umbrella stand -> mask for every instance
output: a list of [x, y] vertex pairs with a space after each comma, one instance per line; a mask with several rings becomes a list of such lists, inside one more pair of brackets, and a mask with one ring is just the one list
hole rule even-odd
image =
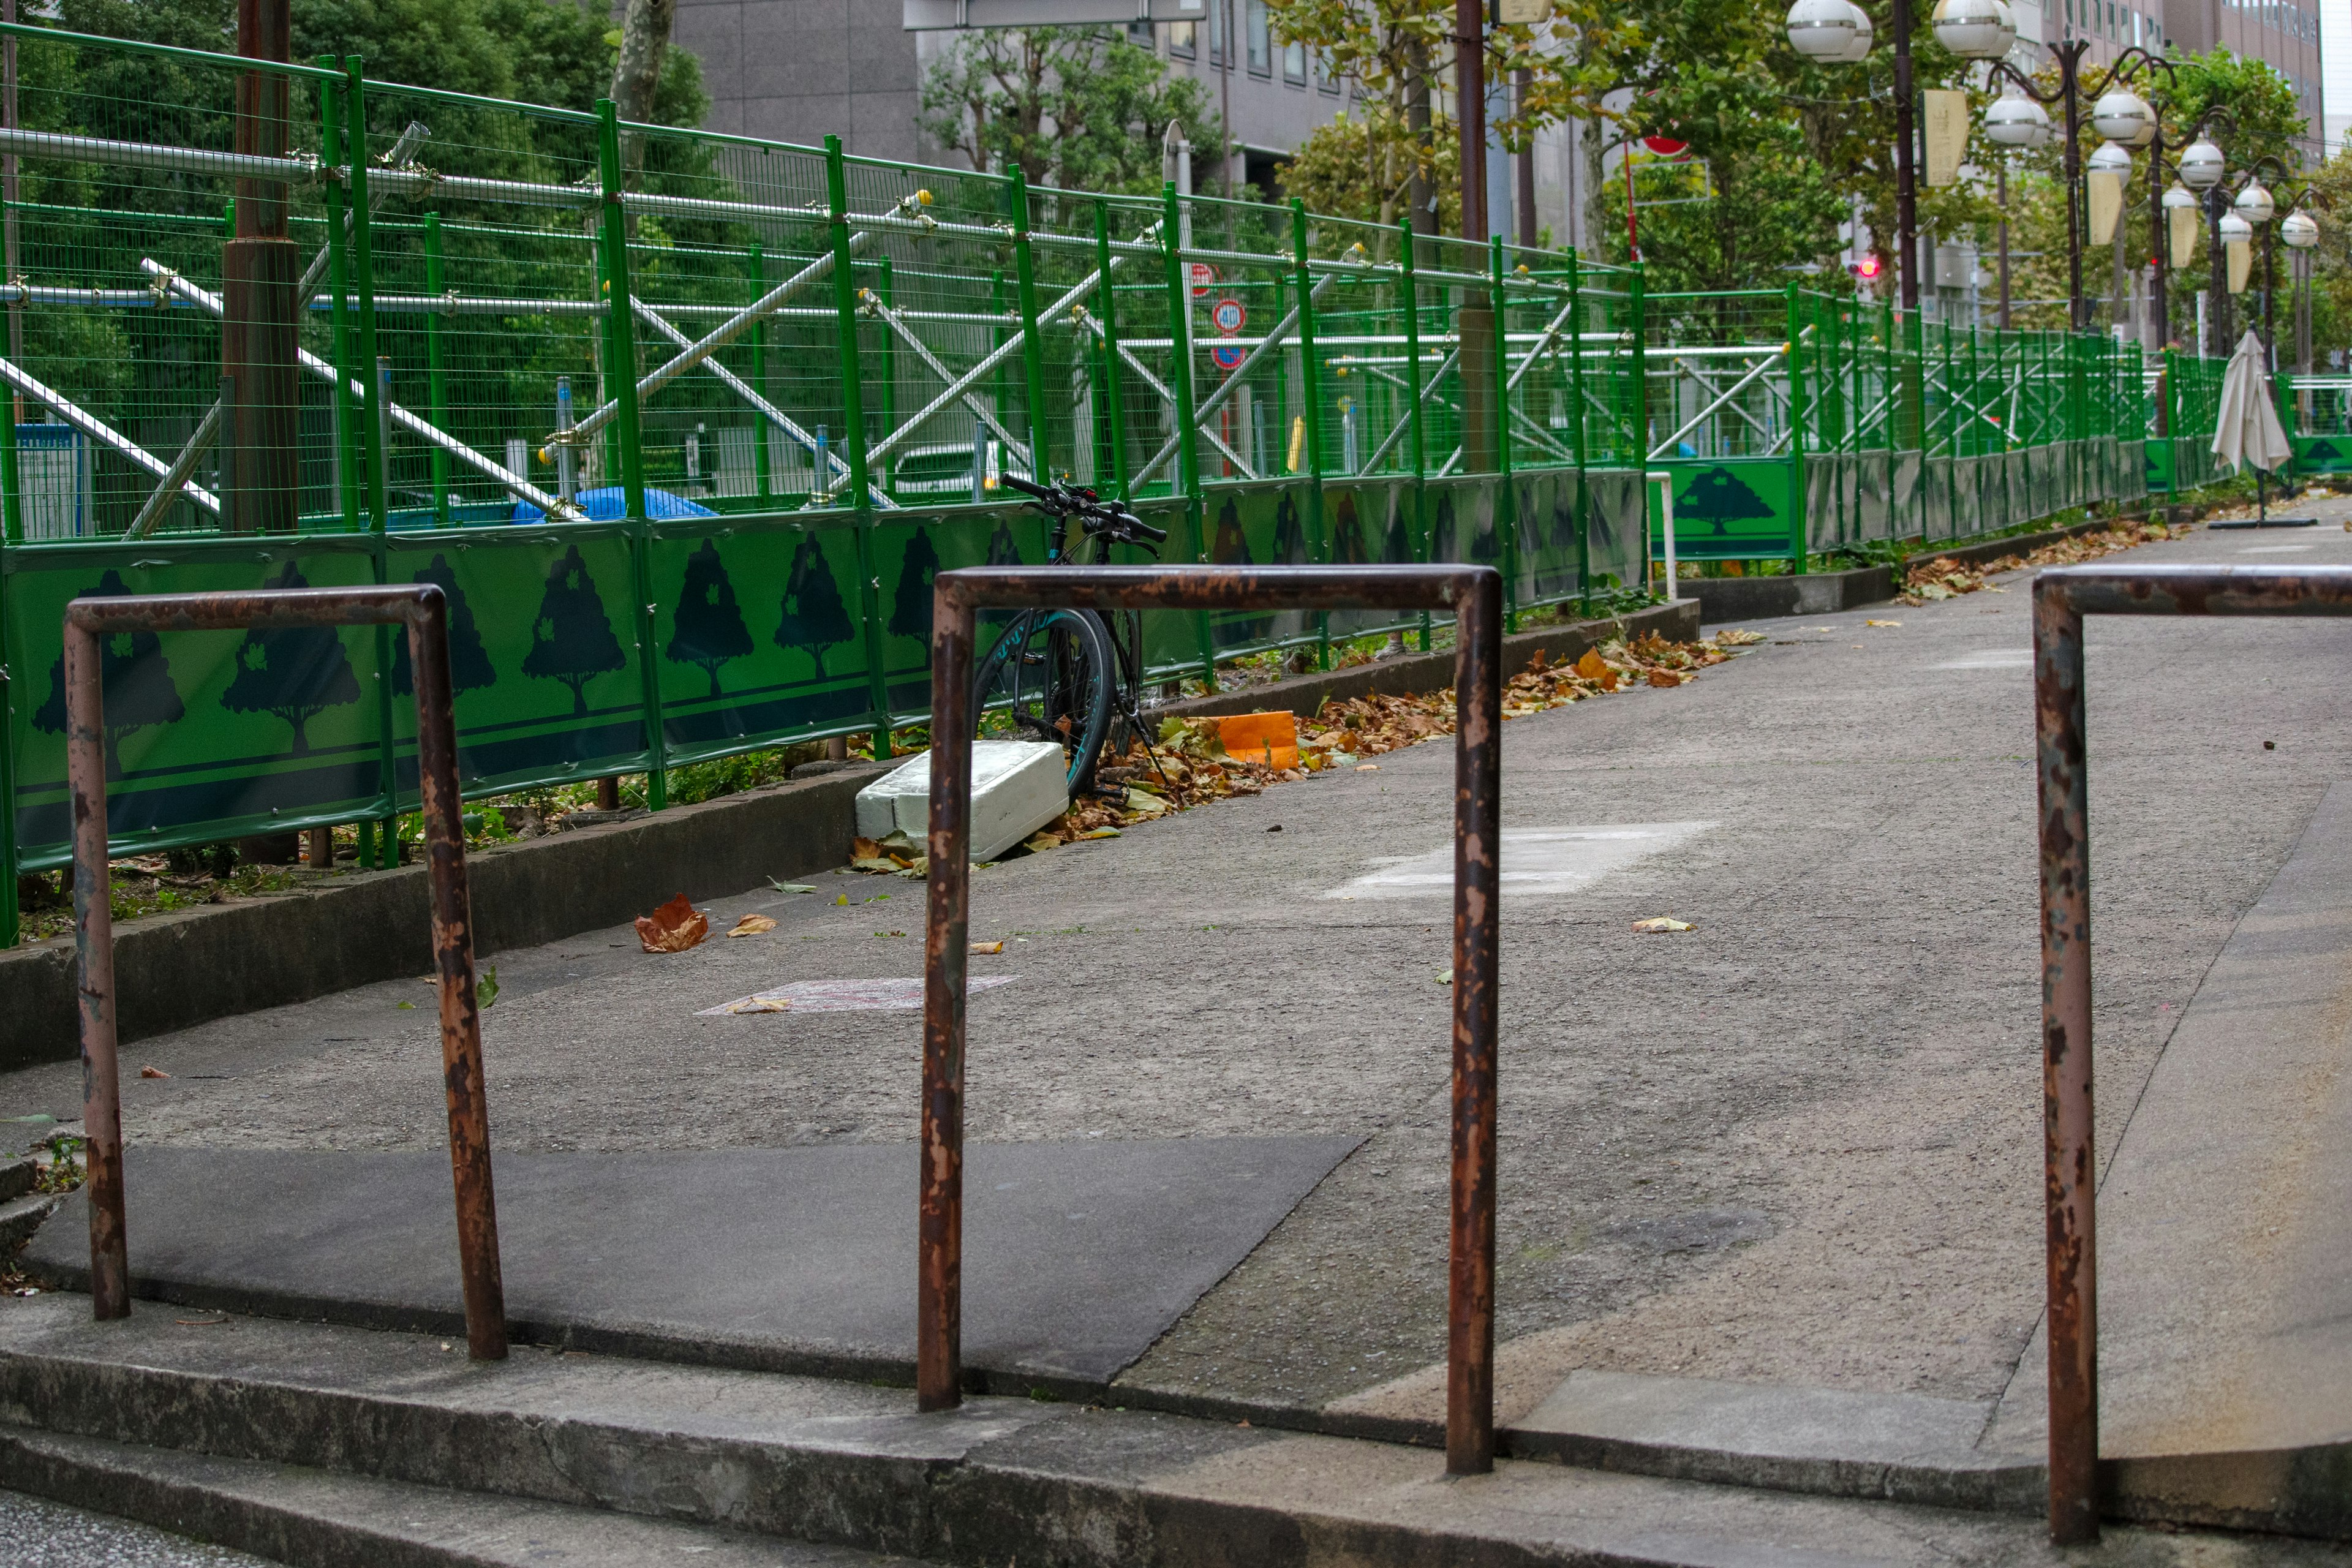
[[2258, 511], [2256, 519], [2222, 520], [2210, 522], [2208, 526], [2213, 529], [2241, 529], [2272, 527], [2283, 528], [2317, 526], [2317, 517], [2292, 517], [2272, 518], [2267, 514], [2266, 484], [2267, 471], [2256, 465]]

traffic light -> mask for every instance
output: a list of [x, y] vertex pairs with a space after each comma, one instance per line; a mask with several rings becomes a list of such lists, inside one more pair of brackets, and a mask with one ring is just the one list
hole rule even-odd
[[1875, 254], [1869, 254], [1859, 260], [1848, 263], [1850, 274], [1865, 281], [1875, 279], [1881, 272], [1881, 260]]

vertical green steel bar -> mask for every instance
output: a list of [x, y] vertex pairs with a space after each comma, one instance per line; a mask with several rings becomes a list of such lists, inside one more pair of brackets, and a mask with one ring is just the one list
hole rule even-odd
[[[884, 330], [878, 336], [882, 360], [880, 393], [880, 427], [886, 435], [896, 429], [896, 334]], [[876, 290], [885, 310], [895, 309], [892, 261], [887, 255], [876, 262], [877, 277]], [[881, 481], [884, 493], [896, 500], [897, 493], [889, 467], [886, 467]]]
[[657, 812], [667, 806], [666, 730], [657, 665], [651, 560], [653, 539], [645, 497], [641, 413], [637, 392], [636, 338], [623, 171], [615, 104], [607, 99], [598, 100], [598, 163], [601, 208], [600, 244], [604, 298], [606, 384], [617, 404], [614, 420], [625, 524], [630, 543], [635, 599], [633, 616], [638, 642], [637, 656], [647, 752], [647, 807]]
[[1133, 498], [1126, 441], [1126, 418], [1115, 281], [1113, 273], [1108, 202], [1098, 196], [1094, 203], [1097, 271], [1100, 277], [1100, 299], [1103, 330], [1105, 400], [1108, 405], [1112, 493], [1131, 504]]
[[1030, 218], [1025, 178], [1019, 165], [1013, 168], [1008, 191], [1013, 231], [1017, 305], [1020, 312], [1030, 447], [1030, 478], [1040, 484], [1050, 482], [1049, 438], [1046, 424], [1043, 355], [1036, 306], [1034, 261], [1029, 229]]
[[[1192, 351], [1190, 330], [1191, 307], [1186, 266], [1181, 251], [1181, 216], [1174, 182], [1163, 183], [1163, 218], [1159, 237], [1165, 261], [1171, 337], [1170, 385], [1175, 405], [1171, 412], [1178, 446], [1177, 463], [1197, 561], [1207, 562], [1205, 510], [1200, 476], [1193, 414]], [[1208, 611], [1194, 612], [1204, 693], [1216, 693], [1214, 637]]]
[[24, 541], [24, 511], [16, 426], [17, 399], [12, 396], [0, 401], [0, 538], [12, 544]]
[[[1010, 374], [1007, 359], [999, 359], [993, 376], [994, 390], [992, 411], [1000, 422], [1005, 419], [1010, 400]], [[1009, 309], [1005, 298], [1004, 279], [1002, 268], [991, 271], [991, 312], [1001, 323]], [[1005, 346], [1005, 329], [1000, 324], [991, 328], [991, 350], [992, 354]], [[975, 442], [987, 443], [995, 439], [983, 430], [975, 431]], [[985, 472], [984, 455], [976, 447], [974, 462]], [[1012, 456], [1008, 451], [1003, 457], [1009, 464]]]
[[[450, 428], [441, 311], [437, 309], [425, 315], [425, 332], [431, 421], [439, 429]], [[440, 226], [437, 213], [427, 213], [422, 218], [426, 293], [437, 300], [445, 289]], [[433, 503], [438, 527], [447, 528], [452, 522], [448, 489], [449, 461], [447, 454], [436, 445], [429, 452]]]
[[[1417, 244], [1410, 217], [1400, 222], [1401, 275], [1407, 352], [1408, 425], [1409, 455], [1412, 471], [1412, 546], [1415, 563], [1426, 564], [1429, 560], [1429, 542], [1425, 518], [1426, 436], [1423, 415], [1423, 355], [1420, 330], [1421, 312], [1416, 271]], [[1422, 653], [1431, 651], [1432, 616], [1425, 609], [1419, 616], [1419, 647]]]
[[[1315, 306], [1308, 253], [1308, 219], [1302, 201], [1294, 197], [1291, 203], [1293, 262], [1299, 296], [1297, 337], [1305, 420], [1307, 521], [1311, 552], [1316, 564], [1329, 563], [1322, 488], [1325, 463], [1323, 451], [1321, 369], [1316, 346]], [[1329, 660], [1328, 613], [1317, 613], [1318, 668], [1328, 668]]]
[[1576, 498], [1575, 510], [1578, 552], [1579, 595], [1580, 611], [1589, 616], [1591, 595], [1589, 496], [1587, 487], [1587, 433], [1582, 347], [1585, 322], [1581, 295], [1580, 256], [1572, 246], [1565, 253], [1570, 301], [1568, 333], [1570, 364], [1569, 395], [1570, 440], [1575, 470]]
[[[755, 416], [753, 458], [756, 494], [763, 503], [771, 500], [773, 494], [771, 464], [771, 429], [766, 415]], [[763, 317], [750, 328], [752, 388], [763, 398], [769, 398], [767, 321]], [[749, 302], [767, 291], [766, 274], [762, 244], [755, 238], [750, 245], [746, 264], [750, 286]]]
[[356, 377], [362, 388], [358, 435], [363, 457], [362, 486], [370, 529], [380, 533], [387, 527], [386, 468], [388, 457], [379, 437], [379, 405], [383, 396], [379, 371], [373, 286], [365, 110], [362, 57], [347, 56], [344, 61], [345, 146], [349, 173], [347, 180], [351, 237], [350, 256], [357, 302]]
[[[1274, 426], [1276, 433], [1277, 448], [1283, 455], [1280, 465], [1281, 472], [1292, 471], [1288, 458], [1292, 412], [1288, 406], [1287, 396], [1292, 379], [1287, 371], [1291, 351], [1286, 348], [1278, 354], [1275, 384], [1275, 405]], [[1273, 320], [1277, 321], [1287, 316], [1287, 279], [1277, 272], [1273, 279]]]
[[856, 513], [856, 540], [869, 702], [874, 714], [872, 753], [877, 761], [892, 756], [891, 717], [886, 665], [887, 649], [879, 605], [878, 574], [874, 547], [875, 527], [856, 308], [857, 289], [854, 278], [845, 161], [838, 135], [827, 135], [824, 145], [835, 308], [836, 311], [845, 447], [851, 477], [851, 505]]
[[[351, 399], [352, 369], [346, 199], [341, 181], [324, 183], [331, 299], [331, 351], [334, 375], [330, 393], [331, 437], [336, 456], [337, 500], [344, 532], [358, 531], [361, 460], [356, 442], [357, 416]], [[329, 167], [339, 167], [342, 161], [343, 128], [340, 84], [329, 81], [320, 83], [322, 160]], [[316, 61], [321, 69], [340, 69], [334, 56], [321, 55]]]
[[1793, 282], [1786, 285], [1786, 344], [1790, 450], [1789, 464], [1790, 530], [1788, 551], [1793, 572], [1803, 573], [1806, 550], [1806, 523], [1805, 422], [1807, 416], [1804, 380], [1804, 353], [1802, 312], [1799, 285]]
[[[1509, 445], [1507, 331], [1507, 296], [1505, 281], [1503, 239], [1498, 236], [1489, 237], [1490, 313], [1493, 324], [1492, 364], [1494, 384], [1492, 389], [1497, 475], [1495, 502], [1495, 521], [1501, 546], [1506, 632], [1516, 633], [1518, 628], [1516, 500]], [[1644, 486], [1644, 547], [1647, 551], [1646, 482]], [[1644, 555], [1644, 576], [1649, 572]]]
[[1647, 413], [1645, 276], [1643, 264], [1637, 260], [1632, 263], [1628, 294], [1628, 310], [1630, 327], [1630, 395], [1620, 401], [1628, 409], [1628, 451], [1635, 469], [1645, 472], [1649, 448], [1647, 443], [1649, 424]]

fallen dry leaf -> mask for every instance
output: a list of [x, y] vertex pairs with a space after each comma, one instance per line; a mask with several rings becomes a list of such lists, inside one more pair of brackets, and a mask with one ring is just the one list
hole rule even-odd
[[857, 837], [853, 839], [853, 859], [873, 859], [882, 858], [883, 850], [878, 841], [865, 837]]
[[969, 952], [973, 954], [996, 954], [1003, 952], [1004, 942], [1000, 940], [992, 942], [973, 942], [969, 944]]
[[163, 1079], [172, 1077], [167, 1072], [152, 1066], [143, 1066], [141, 1070], [140, 1075], [142, 1079]]
[[1678, 921], [1670, 915], [1633, 921], [1631, 931], [1639, 934], [1655, 934], [1685, 931], [1696, 929], [1694, 923]]
[[730, 938], [743, 938], [776, 930], [778, 922], [772, 919], [757, 913], [747, 913], [725, 934]]
[[638, 917], [635, 923], [644, 951], [649, 953], [680, 952], [699, 944], [709, 933], [707, 915], [694, 909], [688, 898], [681, 893], [649, 915]]
[[1903, 623], [1896, 620], [1888, 620], [1868, 619], [1865, 623], [1866, 626], [1886, 628], [1899, 628]]
[[730, 1005], [726, 1009], [729, 1014], [738, 1015], [789, 1012], [791, 1005], [788, 998], [752, 996]]
[[1675, 671], [1662, 669], [1653, 669], [1648, 674], [1648, 684], [1654, 688], [1672, 689], [1684, 683], [1687, 677]]

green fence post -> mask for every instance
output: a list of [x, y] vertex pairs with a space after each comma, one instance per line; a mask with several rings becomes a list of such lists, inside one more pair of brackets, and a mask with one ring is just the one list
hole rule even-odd
[[[764, 414], [755, 414], [753, 457], [756, 494], [763, 503], [772, 498], [770, 421]], [[752, 386], [763, 399], [769, 397], [766, 318], [760, 319], [750, 329]], [[746, 263], [750, 284], [749, 304], [766, 291], [766, 274], [762, 245], [756, 239], [751, 242]]]
[[[331, 360], [334, 374], [329, 398], [330, 437], [335, 456], [336, 499], [344, 532], [358, 531], [361, 461], [356, 445], [356, 420], [350, 392], [352, 371], [346, 193], [339, 179], [323, 184], [328, 247]], [[343, 126], [340, 84], [332, 80], [319, 83], [322, 159], [329, 167], [339, 168], [342, 162]], [[316, 60], [320, 69], [340, 70], [335, 56], [321, 55]], [[362, 864], [373, 864], [367, 854], [370, 845], [362, 843]]]
[[1643, 265], [1636, 259], [1630, 268], [1628, 310], [1631, 331], [1629, 418], [1630, 450], [1636, 471], [1646, 475], [1649, 456], [1647, 405], [1645, 275]]
[[1808, 412], [1805, 396], [1801, 307], [1800, 287], [1793, 281], [1786, 286], [1786, 353], [1789, 391], [1790, 454], [1789, 465], [1790, 522], [1789, 555], [1794, 572], [1803, 573], [1806, 550], [1807, 503], [1804, 451], [1805, 421]]
[[0, 538], [12, 544], [24, 541], [24, 512], [16, 415], [17, 401], [12, 395], [0, 404]]
[[368, 189], [368, 161], [362, 57], [347, 56], [344, 61], [345, 150], [347, 154], [351, 262], [357, 301], [356, 378], [361, 385], [359, 445], [363, 455], [362, 480], [369, 526], [379, 533], [386, 528], [388, 455], [379, 436], [382, 397], [373, 279], [372, 226]]
[[[885, 329], [878, 334], [881, 357], [880, 426], [885, 435], [896, 429], [896, 334]], [[877, 277], [876, 290], [884, 310], [895, 310], [893, 263], [887, 256], [882, 256], [875, 263]], [[898, 498], [889, 468], [886, 468], [878, 480], [885, 494], [894, 500]]]
[[[1507, 298], [1505, 281], [1503, 241], [1499, 236], [1489, 236], [1489, 268], [1494, 343], [1492, 347], [1494, 411], [1497, 476], [1495, 504], [1496, 524], [1501, 546], [1506, 631], [1515, 633], [1518, 630], [1516, 500], [1509, 442], [1507, 334]], [[1648, 550], [1646, 480], [1643, 481], [1644, 550]], [[1643, 575], [1648, 576], [1648, 556], [1645, 552]]]
[[1570, 430], [1575, 468], [1580, 614], [1590, 616], [1591, 603], [1589, 492], [1586, 485], [1587, 452], [1585, 392], [1582, 343], [1584, 321], [1580, 295], [1580, 256], [1572, 246], [1565, 252], [1570, 298], [1568, 337], [1570, 347]]
[[[442, 313], [437, 306], [426, 315], [425, 323], [430, 417], [436, 428], [449, 428]], [[436, 300], [443, 297], [445, 287], [439, 216], [436, 213], [426, 213], [422, 219], [426, 292]], [[438, 445], [428, 447], [432, 490], [437, 524], [445, 529], [452, 524], [448, 489], [449, 458]]]
[[[17, 681], [0, 681], [0, 949], [14, 948], [22, 937], [17, 887], [18, 847], [16, 824], [16, 807], [15, 746], [17, 731], [15, 697]], [[0, 537], [0, 648], [6, 647], [7, 624], [6, 602], [15, 546], [21, 536], [15, 446], [15, 409], [13, 397], [0, 405], [0, 418], [7, 426], [5, 444], [0, 447], [0, 483], [5, 486], [6, 528]]]
[[1108, 406], [1109, 444], [1113, 493], [1131, 505], [1133, 500], [1126, 442], [1123, 377], [1120, 366], [1120, 345], [1113, 274], [1108, 203], [1099, 196], [1093, 203], [1103, 332], [1105, 400]]
[[[1322, 481], [1325, 466], [1321, 426], [1323, 405], [1320, 368], [1316, 345], [1315, 311], [1308, 253], [1308, 220], [1302, 200], [1291, 199], [1293, 262], [1299, 293], [1297, 339], [1306, 441], [1307, 521], [1311, 550], [1318, 565], [1328, 563], [1328, 548], [1325, 524]], [[1328, 669], [1329, 661], [1328, 613], [1317, 613], [1318, 668]]]
[[[1160, 237], [1165, 265], [1171, 333], [1170, 385], [1175, 407], [1171, 410], [1178, 447], [1175, 461], [1198, 561], [1207, 562], [1204, 500], [1200, 479], [1194, 416], [1189, 286], [1181, 241], [1182, 231], [1179, 200], [1173, 181], [1163, 183], [1163, 216]], [[1207, 610], [1194, 612], [1204, 694], [1216, 694], [1214, 637]]]
[[1020, 312], [1030, 447], [1030, 478], [1040, 484], [1051, 482], [1041, 337], [1037, 317], [1034, 255], [1030, 236], [1030, 218], [1025, 177], [1017, 163], [1012, 170], [1008, 189], [1015, 258], [1017, 306]]
[[617, 405], [614, 421], [635, 599], [634, 614], [648, 756], [646, 806], [657, 812], [667, 806], [666, 735], [658, 673], [651, 565], [652, 531], [645, 498], [641, 413], [637, 391], [637, 363], [627, 224], [616, 109], [611, 99], [598, 100], [598, 158], [601, 206], [600, 243], [604, 294], [605, 355], [608, 384]]
[[[1417, 245], [1410, 217], [1400, 221], [1402, 288], [1403, 296], [1407, 363], [1409, 451], [1412, 471], [1412, 543], [1415, 562], [1425, 564], [1430, 561], [1424, 495], [1426, 457], [1419, 298], [1415, 267]], [[1432, 638], [1432, 615], [1426, 609], [1420, 614], [1419, 644], [1421, 652], [1430, 652]]]
[[892, 756], [891, 717], [886, 666], [887, 649], [879, 604], [879, 581], [874, 548], [875, 529], [860, 352], [845, 161], [838, 135], [827, 135], [824, 143], [834, 296], [837, 319], [845, 446], [850, 475], [851, 504], [856, 515], [856, 538], [869, 700], [875, 716], [871, 751], [876, 761]]

